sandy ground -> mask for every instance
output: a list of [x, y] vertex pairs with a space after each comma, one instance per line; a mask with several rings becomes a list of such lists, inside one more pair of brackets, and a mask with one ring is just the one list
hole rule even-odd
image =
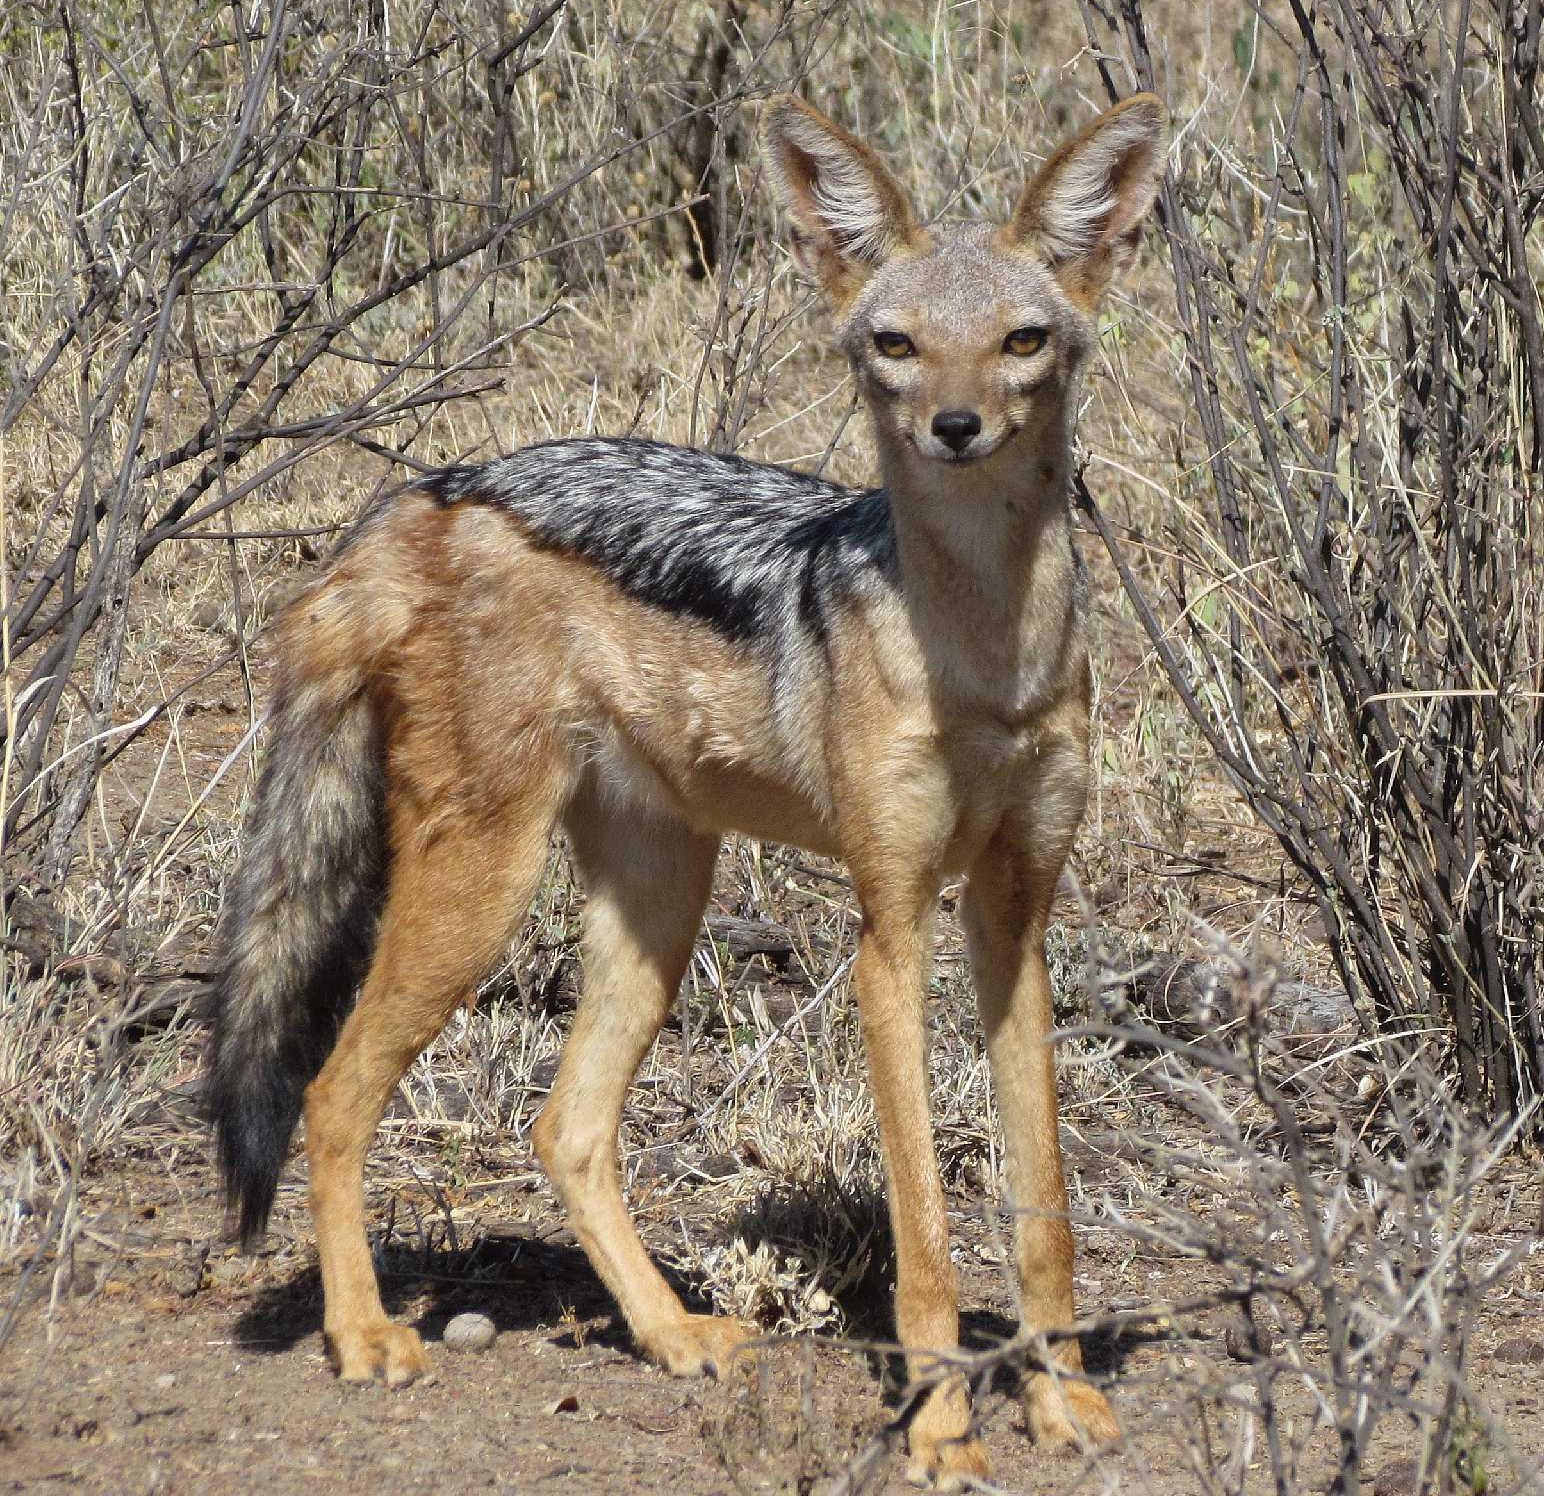
[[[470, 1179], [464, 1197], [482, 1200], [476, 1223], [455, 1246], [389, 1247], [381, 1257], [388, 1309], [420, 1327], [436, 1356], [434, 1379], [397, 1392], [338, 1384], [321, 1354], [319, 1286], [298, 1188], [287, 1187], [265, 1251], [246, 1258], [218, 1239], [219, 1208], [211, 1180], [144, 1168], [96, 1185], [84, 1203], [93, 1222], [49, 1322], [44, 1284], [0, 1363], [0, 1490], [173, 1493], [474, 1490], [692, 1492], [824, 1489], [893, 1417], [895, 1391], [883, 1357], [806, 1341], [768, 1345], [752, 1369], [726, 1384], [675, 1381], [637, 1358], [544, 1188], [527, 1172], [502, 1191], [492, 1179]], [[1184, 1391], [1207, 1372], [1246, 1391], [1247, 1371], [1229, 1358], [1222, 1310], [1186, 1322], [1089, 1346], [1090, 1366], [1113, 1379], [1115, 1404], [1129, 1433], [1126, 1450], [1096, 1459], [1042, 1454], [1031, 1447], [1004, 1379], [981, 1401], [997, 1486], [1014, 1491], [1202, 1490], [1205, 1429]], [[1511, 1457], [1489, 1456], [1492, 1472], [1538, 1470], [1544, 1450], [1540, 1324], [1531, 1309], [1496, 1304], [1476, 1331], [1472, 1386], [1516, 1443]], [[1195, 1265], [1132, 1252], [1095, 1232], [1080, 1247], [1079, 1290], [1089, 1303], [1181, 1297], [1201, 1284]], [[1006, 1290], [978, 1214], [955, 1200], [967, 1340], [984, 1345], [1011, 1332]], [[1367, 1476], [1382, 1496], [1414, 1488], [1399, 1462], [1416, 1454], [1407, 1426], [1390, 1416], [1374, 1438]], [[499, 1335], [486, 1352], [455, 1352], [435, 1343], [450, 1316], [470, 1309], [492, 1317]], [[1305, 1459], [1303, 1490], [1326, 1489], [1328, 1451], [1318, 1441]], [[882, 1463], [873, 1489], [905, 1490], [901, 1458]], [[1304, 1390], [1280, 1384], [1306, 1428], [1314, 1410]], [[1495, 1247], [1509, 1246], [1526, 1222], [1494, 1222]], [[1264, 1450], [1246, 1472], [1246, 1489], [1267, 1488]], [[1073, 1149], [1073, 1169], [1099, 1166]]]

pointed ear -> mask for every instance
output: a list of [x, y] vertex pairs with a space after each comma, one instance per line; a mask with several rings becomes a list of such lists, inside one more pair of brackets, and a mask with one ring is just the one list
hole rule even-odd
[[1142, 220], [1153, 203], [1161, 181], [1166, 141], [1166, 112], [1160, 100], [1149, 93], [1128, 98], [1098, 118], [1053, 154], [1023, 195], [1007, 231], [1010, 239], [1033, 243], [1045, 254], [1068, 293], [1089, 306], [1096, 304], [1111, 282], [1127, 269], [1135, 256]]
[[764, 114], [763, 152], [771, 182], [792, 222], [792, 248], [799, 264], [838, 305], [851, 297], [880, 263], [919, 234], [904, 194], [873, 151], [815, 109], [790, 95], [772, 99]]

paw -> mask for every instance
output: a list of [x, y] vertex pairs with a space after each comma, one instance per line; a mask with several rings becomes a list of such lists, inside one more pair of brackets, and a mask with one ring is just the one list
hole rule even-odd
[[1037, 1444], [1051, 1450], [1073, 1448], [1085, 1451], [1119, 1444], [1123, 1436], [1105, 1396], [1090, 1385], [1067, 1378], [1055, 1379], [1042, 1372], [1030, 1378], [1025, 1395], [1026, 1413], [1030, 1431]]
[[639, 1337], [645, 1353], [672, 1375], [686, 1377], [706, 1375], [719, 1379], [725, 1378], [739, 1349], [753, 1334], [746, 1326], [731, 1318], [707, 1315], [684, 1315]]
[[945, 1385], [934, 1392], [912, 1420], [909, 1431], [909, 1458], [906, 1478], [913, 1484], [953, 1493], [966, 1490], [990, 1476], [990, 1464], [982, 1443], [969, 1434], [970, 1421], [969, 1402], [962, 1388]]
[[417, 1331], [385, 1321], [376, 1324], [326, 1331], [324, 1337], [329, 1356], [341, 1379], [348, 1382], [370, 1383], [380, 1374], [391, 1388], [404, 1386], [430, 1371], [430, 1361]]
[[933, 1441], [919, 1441], [914, 1431], [910, 1439], [907, 1479], [913, 1485], [949, 1492], [965, 1491], [990, 1478], [990, 1462], [980, 1441], [973, 1438], [955, 1438]]

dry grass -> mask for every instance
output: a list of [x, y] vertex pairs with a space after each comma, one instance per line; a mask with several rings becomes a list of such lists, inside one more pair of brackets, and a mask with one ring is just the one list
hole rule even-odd
[[[8, 866], [0, 1050], [0, 1278], [10, 1313], [60, 1295], [104, 1181], [131, 1159], [207, 1191], [202, 1135], [187, 1099], [198, 1061], [193, 998], [259, 750], [264, 622], [366, 497], [404, 472], [380, 447], [432, 463], [588, 431], [719, 442], [863, 483], [872, 472], [869, 441], [808, 292], [794, 279], [756, 182], [751, 98], [808, 69], [807, 93], [883, 148], [931, 214], [1005, 210], [1036, 157], [1103, 101], [1098, 71], [1076, 14], [1004, 4], [728, 6], [728, 57], [706, 158], [689, 128], [649, 132], [704, 99], [698, 7], [577, 6], [542, 35], [540, 65], [513, 82], [508, 125], [522, 152], [513, 200], [533, 202], [562, 185], [622, 123], [633, 143], [533, 220], [475, 306], [448, 316], [479, 268], [472, 260], [375, 310], [285, 397], [281, 417], [293, 424], [343, 409], [371, 388], [373, 358], [414, 357], [413, 388], [470, 359], [451, 386], [498, 386], [369, 427], [370, 451], [349, 440], [272, 438], [254, 445], [230, 484], [284, 454], [293, 458], [195, 538], [161, 545], [137, 574], [109, 723], [91, 711], [89, 647], [52, 730], [50, 759], [166, 705], [101, 773], [58, 886], [26, 889]], [[1252, 1015], [1271, 969], [1322, 982], [1329, 964], [1300, 887], [1163, 684], [1106, 560], [1089, 545], [1098, 599], [1097, 786], [1072, 872], [1106, 936], [1092, 944], [1075, 899], [1052, 938], [1060, 1017], [1085, 1028], [1065, 1042], [1064, 1095], [1079, 1233], [1111, 1282], [1157, 1240], [1208, 1269], [1185, 1290], [1210, 1309], [1259, 1293], [1278, 1348], [1243, 1359], [1235, 1382], [1187, 1371], [1168, 1390], [1192, 1449], [1226, 1425], [1209, 1490], [1245, 1490], [1250, 1462], [1279, 1432], [1271, 1389], [1293, 1377], [1344, 1427], [1347, 1355], [1303, 1316], [1287, 1238], [1336, 1219], [1333, 1268], [1400, 1355], [1454, 1371], [1413, 1414], [1426, 1467], [1452, 1471], [1465, 1363], [1452, 1344], [1458, 1255], [1494, 1157], [1465, 1160], [1447, 1114], [1429, 1135], [1434, 1182], [1383, 1154], [1389, 1118], [1341, 1104], [1366, 1076], [1378, 1097], [1404, 1086], [1373, 1050], [1295, 1064], [1295, 1103], [1334, 1117], [1305, 1177], [1287, 1179], [1282, 1117], [1249, 1071], [1175, 1048], [1139, 1014], [1091, 1007], [1086, 996], [1151, 950], [1213, 962]], [[652, 1249], [718, 1306], [780, 1331], [888, 1333], [876, 1288], [889, 1272], [875, 1133], [846, 968], [857, 913], [840, 869], [740, 840], [726, 850], [709, 926], [674, 1019], [641, 1074], [623, 1128], [631, 1196]], [[406, 1079], [371, 1161], [372, 1203], [392, 1208], [380, 1236], [455, 1247], [500, 1218], [553, 1215], [526, 1141], [568, 1026], [582, 895], [557, 851], [528, 925], [476, 1010], [457, 1018]], [[1152, 250], [1109, 310], [1081, 425], [1104, 507], [1162, 576], [1171, 509], [1188, 501], [1181, 340], [1163, 259]], [[1002, 1232], [973, 1202], [996, 1186], [997, 1136], [951, 896], [946, 896], [931, 1014], [937, 1136], [967, 1251], [994, 1272]], [[72, 354], [17, 413], [0, 453], [0, 560], [14, 598], [32, 539], [68, 530], [70, 510], [49, 508], [82, 460], [112, 472], [133, 432], [131, 383], [89, 445], [70, 414], [88, 362]], [[1271, 126], [1258, 78], [1245, 85], [1235, 38], [1260, 23], [1251, 12], [1176, 6], [1150, 18], [1184, 149], [1236, 172]], [[446, 45], [444, 68], [406, 81], [378, 169], [473, 197], [488, 181], [474, 45], [519, 23], [490, 10]], [[202, 418], [193, 353], [226, 370], [276, 322], [270, 267], [249, 235], [196, 306], [197, 330], [149, 378], [148, 429], [157, 450], [187, 438]], [[25, 362], [56, 328], [68, 226], [55, 188], [25, 180], [0, 246], [10, 359]], [[60, 45], [43, 19], [17, 9], [0, 27], [11, 108], [1, 148], [22, 160], [36, 93]], [[464, 223], [404, 200], [366, 236], [369, 253], [344, 267], [351, 290]], [[185, 119], [217, 137], [223, 92], [240, 80], [229, 49], [210, 53]], [[93, 72], [86, 91], [101, 140], [119, 138], [131, 111], [107, 74]], [[1287, 1490], [1312, 1489], [1327, 1434], [1310, 1421], [1286, 1459]], [[114, 12], [102, 45], [146, 71], [154, 53], [135, 16]], [[702, 189], [716, 218], [719, 265], [704, 276], [687, 203]], [[813, 1471], [803, 1413], [759, 1439]], [[718, 1429], [732, 1466], [757, 1396], [739, 1390]], [[748, 955], [712, 919], [757, 921], [772, 949]], [[1158, 1281], [1108, 1334], [1152, 1321], [1168, 1294]], [[298, 278], [320, 230], [307, 220], [284, 250]], [[398, 33], [411, 36], [428, 7], [389, 6]], [[220, 538], [227, 515], [235, 532], [311, 531], [306, 537]], [[7, 721], [22, 688], [21, 662], [7, 674]], [[275, 386], [269, 367], [230, 422]], [[150, 485], [153, 513], [175, 488], [170, 474]], [[1510, 1256], [1462, 1287], [1502, 1282]], [[1391, 1246], [1421, 1221], [1410, 1261]], [[280, 1218], [299, 1204], [294, 1180], [281, 1191]]]

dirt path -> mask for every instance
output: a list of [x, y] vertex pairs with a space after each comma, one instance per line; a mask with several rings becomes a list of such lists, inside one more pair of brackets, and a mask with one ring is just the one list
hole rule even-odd
[[[38, 1303], [7, 1347], [0, 1371], [0, 1490], [157, 1493], [544, 1491], [671, 1493], [819, 1489], [883, 1428], [893, 1409], [878, 1360], [846, 1350], [785, 1344], [764, 1352], [758, 1371], [726, 1387], [672, 1380], [633, 1356], [578, 1248], [538, 1196], [526, 1222], [490, 1219], [453, 1250], [392, 1251], [384, 1260], [388, 1308], [422, 1328], [436, 1355], [436, 1379], [398, 1392], [342, 1387], [327, 1371], [320, 1347], [320, 1291], [297, 1211], [282, 1214], [267, 1254], [245, 1259], [203, 1235], [219, 1216], [209, 1183], [147, 1173], [117, 1183], [115, 1201], [95, 1200], [96, 1221], [50, 1334]], [[1011, 1491], [1140, 1490], [1163, 1496], [1198, 1489], [1195, 1409], [1185, 1402], [1199, 1369], [1247, 1390], [1247, 1371], [1228, 1359], [1223, 1317], [1202, 1315], [1177, 1335], [1158, 1330], [1092, 1348], [1092, 1364], [1117, 1373], [1116, 1404], [1128, 1430], [1128, 1449], [1097, 1462], [1038, 1454], [1029, 1444], [1005, 1388], [984, 1400], [996, 1484]], [[1475, 1385], [1535, 1466], [1543, 1450], [1540, 1367], [1518, 1363], [1540, 1331], [1530, 1315], [1497, 1305], [1476, 1336]], [[1197, 1283], [1191, 1266], [1106, 1251], [1090, 1241], [1079, 1264], [1088, 1298], [1179, 1297]], [[1010, 1330], [1002, 1281], [981, 1259], [987, 1248], [963, 1207], [958, 1215], [967, 1334], [981, 1344]], [[469, 1309], [491, 1316], [500, 1333], [489, 1351], [456, 1353], [434, 1343], [450, 1315]], [[1382, 1496], [1400, 1496], [1397, 1461], [1416, 1453], [1392, 1417], [1374, 1439], [1369, 1470]], [[1304, 1391], [1281, 1385], [1306, 1427], [1314, 1411]], [[904, 1491], [900, 1459], [875, 1489]], [[1262, 1490], [1268, 1477], [1262, 1449], [1252, 1469]]]

